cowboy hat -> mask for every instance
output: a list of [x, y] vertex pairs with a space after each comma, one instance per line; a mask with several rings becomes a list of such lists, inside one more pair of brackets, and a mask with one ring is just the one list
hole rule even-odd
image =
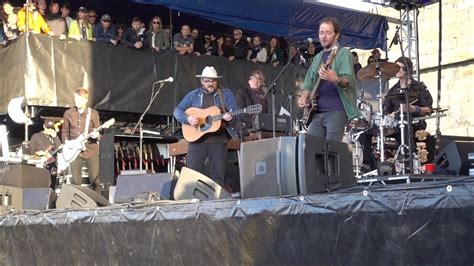
[[196, 75], [197, 78], [210, 78], [215, 79], [222, 78], [222, 76], [218, 76], [215, 68], [211, 66], [206, 66], [203, 70], [201, 75]]

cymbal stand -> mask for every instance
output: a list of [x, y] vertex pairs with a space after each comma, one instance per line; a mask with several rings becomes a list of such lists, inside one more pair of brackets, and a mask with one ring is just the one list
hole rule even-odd
[[360, 178], [362, 177], [360, 169], [361, 164], [360, 160], [359, 151], [361, 148], [360, 144], [358, 140], [362, 134], [366, 132], [368, 130], [362, 130], [362, 131], [352, 134], [352, 131], [350, 135], [351, 137], [351, 142], [354, 143], [355, 143], [355, 151], [353, 151], [353, 154], [355, 154], [355, 177], [359, 179]]
[[384, 145], [384, 130], [385, 122], [383, 110], [383, 96], [382, 75], [381, 71], [378, 60], [375, 64], [376, 64], [376, 74], [375, 78], [378, 79], [379, 83], [379, 93], [377, 97], [379, 101], [379, 113], [378, 113], [381, 120], [380, 119], [379, 130], [379, 134], [377, 142], [377, 149], [379, 150], [380, 154], [380, 158], [381, 162], [385, 162]]
[[[401, 137], [401, 143], [398, 148], [394, 157], [396, 160], [401, 152], [402, 158], [403, 159], [399, 160], [401, 164], [401, 172], [402, 174], [406, 174], [406, 152], [410, 153], [409, 146], [406, 144], [405, 139], [406, 132], [405, 130], [406, 124], [405, 117], [405, 113], [402, 108], [404, 102], [401, 101], [400, 104], [400, 121], [399, 121]], [[405, 108], [409, 109], [409, 105]], [[405, 89], [405, 93], [406, 95], [406, 91]]]

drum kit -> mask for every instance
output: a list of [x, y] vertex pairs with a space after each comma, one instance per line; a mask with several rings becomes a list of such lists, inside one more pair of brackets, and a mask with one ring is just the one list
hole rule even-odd
[[[346, 127], [346, 134], [345, 139], [353, 144], [353, 162], [355, 177], [360, 178], [370, 176], [378, 175], [378, 171], [374, 170], [367, 173], [363, 173], [363, 157], [362, 146], [360, 143], [359, 138], [366, 132], [368, 137], [377, 136], [376, 147], [374, 151], [376, 156], [380, 162], [387, 162], [386, 157], [386, 145], [389, 148], [396, 148], [395, 155], [391, 162], [398, 160], [399, 172], [405, 175], [409, 161], [415, 163], [416, 157], [412, 158], [408, 143], [405, 143], [405, 130], [409, 124], [407, 114], [400, 112], [399, 118], [393, 115], [388, 115], [383, 113], [384, 102], [385, 98], [392, 97], [396, 97], [404, 104], [407, 93], [383, 95], [384, 89], [383, 83], [396, 75], [400, 68], [399, 64], [382, 61], [380, 62], [372, 63], [358, 71], [357, 76], [358, 80], [376, 80], [378, 84], [378, 93], [376, 97], [378, 101], [378, 111], [374, 114], [372, 106], [369, 102], [363, 100], [364, 93], [362, 89], [361, 94], [357, 101], [358, 107], [362, 115], [360, 118], [349, 121]], [[399, 146], [392, 147], [391, 143], [387, 141], [386, 137], [394, 134], [399, 128], [401, 136]]]

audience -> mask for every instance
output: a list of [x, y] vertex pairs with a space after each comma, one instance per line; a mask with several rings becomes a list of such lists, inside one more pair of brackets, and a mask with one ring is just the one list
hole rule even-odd
[[246, 59], [248, 52], [249, 46], [249, 42], [248, 44], [247, 40], [243, 39], [243, 34], [242, 30], [238, 29], [234, 29], [233, 34], [234, 39], [234, 43], [231, 52], [231, 56], [228, 57], [229, 60], [232, 61], [235, 59]]
[[73, 20], [69, 15], [71, 10], [70, 4], [68, 2], [64, 2], [61, 6], [61, 10], [60, 8], [61, 13], [61, 17], [65, 19], [67, 26], [68, 30]]
[[272, 36], [269, 42], [268, 49], [267, 63], [270, 63], [275, 67], [281, 64], [284, 64], [284, 54], [280, 47], [279, 46], [279, 42], [278, 38]]
[[46, 22], [51, 30], [54, 34], [56, 36], [61, 36], [61, 38], [64, 38], [67, 34], [67, 25], [65, 19], [61, 17], [60, 8], [60, 6], [58, 2], [54, 2], [52, 1], [49, 6], [48, 11], [46, 14]]
[[250, 50], [248, 51], [247, 60], [251, 61], [255, 63], [259, 62], [261, 63], [265, 63], [267, 59], [267, 51], [265, 47], [263, 47], [260, 36], [256, 35], [257, 36], [254, 36]]
[[[237, 28], [233, 30], [233, 36], [219, 35], [206, 32], [202, 34], [196, 27], [191, 31], [189, 24], [183, 24], [179, 32], [174, 35], [171, 42], [169, 29], [165, 28], [160, 17], [154, 16], [147, 27], [139, 17], [134, 17], [128, 30], [125, 22], [118, 22], [114, 25], [109, 14], [102, 15], [100, 22], [96, 24], [97, 12], [92, 9], [87, 10], [84, 6], [79, 8], [74, 19], [70, 18], [71, 7], [68, 2], [62, 2], [61, 7], [56, 0], [51, 0], [49, 7], [46, 0], [27, 0], [29, 7], [29, 30], [35, 34], [42, 33], [63, 37], [67, 34], [71, 38], [79, 40], [89, 40], [116, 45], [120, 43], [127, 47], [139, 50], [149, 48], [157, 52], [173, 48], [179, 54], [211, 55], [226, 58], [231, 61], [238, 59], [246, 60], [256, 63], [268, 63], [274, 66], [282, 65], [289, 61], [294, 64], [298, 63], [305, 67], [309, 67], [318, 52], [317, 43], [309, 42], [306, 48], [296, 45], [287, 45], [286, 40], [275, 37], [271, 37], [266, 47], [259, 35], [255, 35], [252, 40], [244, 38], [243, 31]], [[26, 10], [22, 8], [15, 14], [14, 7], [6, 0], [0, 13], [0, 45], [6, 46], [12, 40], [18, 37], [20, 32], [25, 32]], [[386, 61], [381, 56], [379, 49], [373, 49], [367, 63], [368, 64], [378, 61]], [[362, 67], [356, 52], [352, 52], [354, 61], [354, 72], [357, 73]]]
[[86, 19], [87, 11], [88, 10], [84, 7], [80, 7], [78, 10], [76, 19], [72, 21], [70, 26], [68, 30], [68, 37], [73, 38], [79, 40], [92, 40], [93, 30], [91, 24], [88, 23]]
[[190, 34], [190, 26], [186, 24], [185, 24], [181, 26], [181, 31], [180, 33], [176, 33], [173, 38], [173, 44], [174, 48], [180, 55], [191, 54], [193, 53], [194, 49], [194, 40]]
[[105, 14], [101, 16], [100, 24], [96, 24], [94, 27], [93, 34], [93, 40], [97, 42], [111, 43], [111, 44], [115, 45], [117, 44], [117, 40], [115, 39], [116, 35], [116, 30], [115, 25], [111, 25], [111, 18], [109, 14]]
[[95, 10], [91, 9], [89, 9], [87, 13], [87, 18], [86, 18], [88, 23], [93, 26], [96, 24], [97, 14]]
[[170, 44], [169, 35], [162, 28], [162, 21], [160, 17], [156, 16], [154, 16], [151, 21], [149, 27], [149, 31], [148, 31], [146, 36], [149, 47], [155, 51], [166, 50], [170, 49]]
[[128, 47], [138, 49], [143, 49], [147, 47], [146, 41], [146, 37], [142, 29], [142, 22], [140, 18], [135, 16], [132, 20], [132, 25], [125, 32], [122, 38], [121, 43]]

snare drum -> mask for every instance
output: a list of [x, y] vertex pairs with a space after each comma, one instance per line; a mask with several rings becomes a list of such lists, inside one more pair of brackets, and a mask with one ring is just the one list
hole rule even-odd
[[[394, 117], [387, 115], [386, 114], [383, 118], [383, 127], [385, 128], [389, 128], [393, 129], [397, 127], [398, 126], [398, 122]], [[381, 125], [382, 117], [379, 115], [381, 114], [374, 114], [372, 117], [372, 122], [375, 126], [379, 127]]]
[[347, 127], [350, 129], [360, 130], [364, 130], [370, 127], [370, 123], [372, 114], [372, 108], [371, 104], [365, 101], [360, 101], [357, 106], [362, 115], [362, 117], [353, 119], [348, 122]]

